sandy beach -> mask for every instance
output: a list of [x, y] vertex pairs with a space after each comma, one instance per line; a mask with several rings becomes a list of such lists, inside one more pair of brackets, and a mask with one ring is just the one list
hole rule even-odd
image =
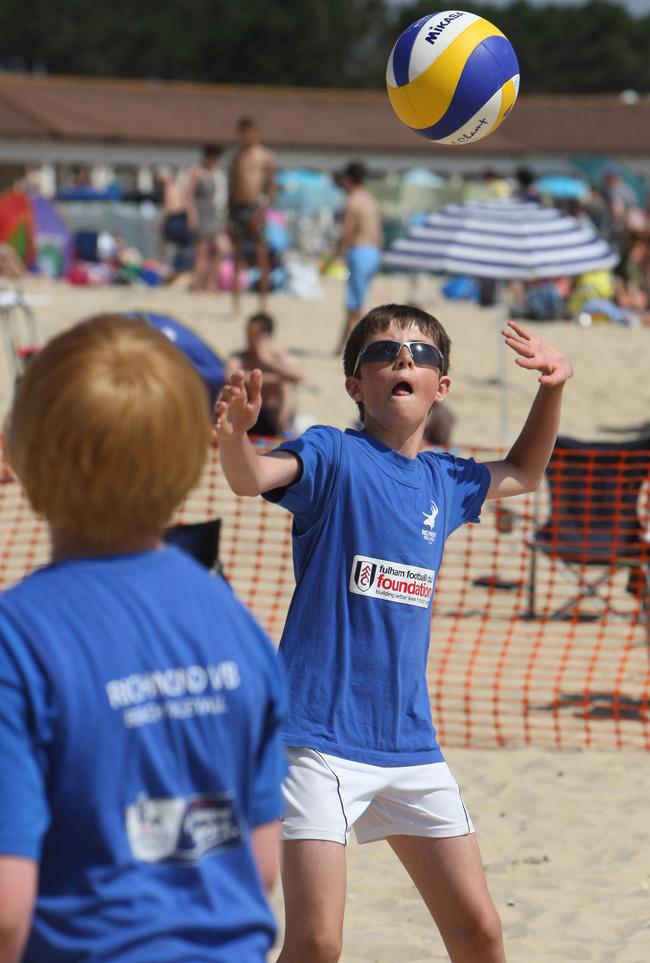
[[[419, 277], [416, 284], [402, 275], [386, 275], [376, 278], [371, 295], [371, 304], [414, 301], [441, 319], [452, 338], [452, 388], [448, 399], [456, 417], [455, 441], [468, 445], [494, 446], [513, 440], [528, 410], [535, 387], [534, 377], [518, 368], [502, 349], [498, 333], [506, 318], [502, 307], [486, 308], [442, 298], [439, 280]], [[650, 419], [650, 380], [647, 376], [649, 329], [599, 325], [586, 329], [568, 322], [543, 323], [544, 335], [574, 360], [576, 372], [566, 391], [561, 432], [580, 438], [615, 439]], [[82, 288], [30, 278], [24, 288], [34, 296], [36, 314], [45, 334], [51, 334], [81, 318], [102, 310], [148, 310], [171, 314], [190, 326], [224, 357], [242, 345], [244, 317], [257, 308], [257, 297], [244, 294], [241, 319], [233, 319], [229, 298], [222, 294], [190, 294], [179, 288]], [[322, 300], [302, 300], [284, 295], [273, 296], [268, 307], [276, 320], [278, 339], [302, 358], [307, 377], [298, 397], [301, 423], [325, 421], [343, 428], [353, 422], [356, 410], [343, 390], [340, 360], [333, 355], [342, 324], [343, 282], [324, 280]], [[0, 411], [7, 409], [10, 387], [3, 356], [1, 360]], [[507, 384], [508, 431], [502, 432], [501, 413], [504, 391], [498, 380], [505, 374]]]
[[[641, 748], [577, 749], [568, 738], [560, 752], [533, 731], [529, 747], [513, 736], [505, 748], [465, 749], [452, 728], [447, 758], [461, 785], [478, 832], [490, 888], [503, 921], [509, 963], [562, 963], [575, 960], [596, 963], [647, 963], [650, 959], [650, 832], [649, 824], [650, 756]], [[452, 337], [452, 389], [448, 400], [456, 417], [454, 443], [491, 449], [512, 442], [528, 410], [536, 387], [535, 376], [518, 368], [497, 341], [504, 310], [443, 300], [435, 279], [420, 279], [415, 288], [407, 278], [381, 275], [374, 283], [372, 304], [413, 300], [440, 318]], [[583, 439], [620, 440], [631, 437], [650, 422], [649, 329], [598, 325], [584, 329], [573, 323], [544, 323], [543, 334], [573, 359], [576, 371], [565, 395], [561, 432]], [[417, 963], [448, 958], [415, 889], [386, 844], [352, 845], [349, 849], [349, 891], [343, 957], [344, 963]], [[245, 295], [242, 318], [233, 319], [229, 299], [223, 295], [191, 295], [181, 289], [82, 288], [31, 278], [25, 283], [44, 337], [92, 314], [108, 311], [148, 310], [171, 315], [194, 329], [224, 357], [242, 345], [244, 316], [257, 308], [256, 297]], [[343, 390], [340, 360], [333, 355], [342, 322], [343, 283], [330, 280], [323, 282], [323, 298], [311, 302], [277, 294], [269, 303], [281, 344], [299, 354], [307, 375], [298, 397], [300, 427], [324, 421], [345, 428], [355, 420], [355, 409]], [[647, 659], [638, 638], [630, 641], [629, 686], [647, 692]], [[13, 386], [7, 352], [0, 352], [0, 412], [6, 412]], [[8, 526], [0, 521], [0, 549], [7, 554]], [[281, 923], [282, 903], [279, 886], [272, 899]], [[44, 540], [36, 550], [36, 561], [47, 552]], [[475, 589], [477, 611], [484, 603], [480, 591]], [[599, 665], [606, 685], [607, 659]]]
[[[533, 749], [519, 750], [451, 750], [447, 754], [475, 823], [492, 896], [503, 921], [508, 963], [565, 963], [570, 960], [597, 963], [646, 963], [650, 957], [650, 834], [647, 823], [648, 759], [644, 754], [584, 752], [551, 753]], [[449, 960], [445, 949], [409, 878], [385, 842], [359, 846], [352, 842], [349, 848], [349, 889], [343, 958], [344, 963], [424, 963]], [[273, 901], [281, 915], [280, 893]]]

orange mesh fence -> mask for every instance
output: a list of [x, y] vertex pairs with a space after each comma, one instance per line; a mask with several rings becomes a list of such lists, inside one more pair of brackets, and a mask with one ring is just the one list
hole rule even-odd
[[[547, 482], [536, 494], [485, 504], [480, 525], [465, 525], [448, 540], [438, 582], [433, 613], [428, 677], [433, 716], [443, 745], [470, 747], [522, 745], [563, 748], [650, 748], [649, 506], [650, 450], [614, 451], [557, 448], [547, 472]], [[221, 473], [216, 450], [212, 451], [201, 482], [181, 507], [175, 521], [185, 524], [221, 517], [220, 561], [232, 587], [278, 642], [293, 588], [290, 515], [260, 499], [240, 499], [231, 493]], [[5, 470], [0, 488], [0, 588], [20, 578], [49, 557], [46, 527], [31, 512], [16, 480]], [[498, 456], [499, 452], [463, 450], [461, 454], [474, 454], [482, 461]]]

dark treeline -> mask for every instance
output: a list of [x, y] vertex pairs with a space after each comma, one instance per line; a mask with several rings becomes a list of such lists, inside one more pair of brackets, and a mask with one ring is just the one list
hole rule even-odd
[[[401, 30], [417, 18], [445, 6], [428, 1], [396, 6], [385, 0], [207, 0], [114, 0], [109, 4], [90, 5], [87, 0], [2, 0], [0, 7], [0, 69], [88, 75], [155, 78], [215, 82], [370, 88], [383, 87], [387, 55]], [[635, 17], [610, 0], [591, 0], [580, 8], [530, 6], [523, 0], [498, 9], [485, 2], [462, 6], [493, 21], [513, 42], [521, 67], [523, 93], [650, 91], [650, 15]]]

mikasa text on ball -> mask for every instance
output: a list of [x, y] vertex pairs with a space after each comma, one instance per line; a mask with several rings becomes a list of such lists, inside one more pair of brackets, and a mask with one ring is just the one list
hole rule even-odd
[[456, 10], [447, 10], [420, 18], [400, 35], [390, 55], [387, 70], [387, 89], [393, 109], [403, 123], [425, 138], [442, 144], [463, 145], [477, 141], [495, 130], [513, 108], [519, 88], [519, 66], [511, 44], [501, 31], [488, 21], [472, 13]]

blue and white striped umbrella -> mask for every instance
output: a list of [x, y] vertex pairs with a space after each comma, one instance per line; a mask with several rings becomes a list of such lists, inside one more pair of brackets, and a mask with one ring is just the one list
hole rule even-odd
[[436, 272], [497, 280], [517, 280], [526, 281], [578, 275], [592, 271], [612, 268], [618, 263], [619, 255], [597, 232], [591, 224], [536, 202], [509, 199], [446, 205], [428, 216], [425, 222], [411, 228], [405, 236], [394, 241], [384, 255], [384, 266], [416, 272]]
[[[424, 223], [412, 227], [404, 237], [393, 242], [384, 256], [385, 266], [412, 272], [434, 272], [500, 281], [530, 281], [578, 275], [597, 270], [610, 269], [618, 263], [619, 255], [597, 232], [592, 225], [534, 201], [509, 199], [446, 205], [427, 217]], [[499, 335], [500, 429], [502, 444], [509, 439], [506, 355]]]

